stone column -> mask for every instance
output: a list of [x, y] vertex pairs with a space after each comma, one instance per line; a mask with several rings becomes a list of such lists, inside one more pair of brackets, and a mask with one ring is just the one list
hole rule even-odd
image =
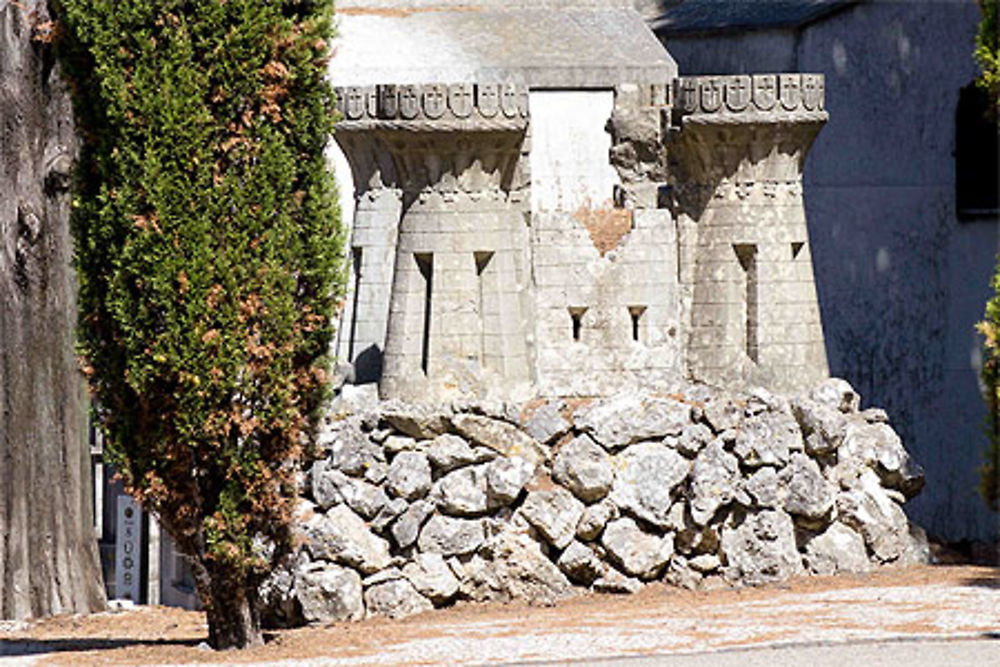
[[680, 230], [691, 230], [681, 238], [681, 277], [689, 284], [688, 365], [693, 377], [716, 384], [757, 384], [779, 391], [792, 392], [808, 387], [829, 374], [815, 288], [802, 195], [802, 168], [808, 148], [827, 119], [823, 101], [822, 75], [779, 74], [770, 75], [682, 78], [677, 84], [679, 132], [671, 143], [675, 206]]
[[390, 155], [403, 201], [389, 305], [381, 395], [412, 400], [441, 400], [452, 396], [489, 395], [502, 396], [530, 379], [521, 291], [528, 281], [523, 274], [524, 217], [518, 170], [527, 124], [526, 90], [512, 85], [435, 84], [420, 86], [377, 86], [374, 114], [340, 123], [342, 133], [366, 134]]
[[340, 125], [334, 136], [352, 168], [356, 202], [350, 247], [351, 270], [345, 307], [338, 333], [337, 357], [351, 363], [354, 369], [354, 382], [359, 384], [379, 381], [382, 374], [390, 295], [394, 270], [397, 236], [402, 210], [401, 192], [397, 186], [395, 169], [386, 147], [377, 135], [368, 131], [353, 131], [349, 123], [367, 116], [375, 110], [375, 88], [340, 90], [341, 109], [348, 122]]

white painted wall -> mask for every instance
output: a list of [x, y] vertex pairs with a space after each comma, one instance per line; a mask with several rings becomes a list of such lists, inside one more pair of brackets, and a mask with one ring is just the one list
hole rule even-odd
[[611, 208], [615, 185], [621, 183], [617, 173], [609, 163], [611, 136], [604, 128], [613, 110], [614, 94], [611, 90], [593, 91], [532, 91], [529, 100], [532, 132], [530, 161], [532, 184], [532, 212]]

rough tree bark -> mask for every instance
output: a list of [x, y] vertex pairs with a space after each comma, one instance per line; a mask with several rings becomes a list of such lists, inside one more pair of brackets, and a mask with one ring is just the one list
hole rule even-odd
[[57, 72], [50, 46], [44, 41], [49, 17], [45, 0], [0, 0], [0, 335], [0, 618], [18, 618], [96, 611], [105, 605], [92, 518], [86, 433], [84, 385], [73, 354], [76, 281], [71, 267], [72, 247], [69, 226], [69, 171], [76, 148], [69, 95]]

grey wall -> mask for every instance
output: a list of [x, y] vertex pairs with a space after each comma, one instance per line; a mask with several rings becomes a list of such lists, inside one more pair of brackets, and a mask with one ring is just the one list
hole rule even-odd
[[850, 380], [869, 404], [886, 407], [910, 451], [927, 469], [927, 488], [907, 509], [934, 535], [949, 539], [995, 537], [998, 523], [976, 494], [977, 470], [986, 441], [980, 429], [985, 415], [977, 378], [980, 345], [973, 327], [982, 314], [998, 244], [998, 221], [959, 222], [954, 212], [954, 117], [959, 91], [977, 75], [971, 55], [979, 11], [972, 0], [956, 2], [867, 2], [847, 9], [797, 31], [764, 31], [753, 34], [675, 39], [666, 41], [683, 74], [794, 70], [826, 73], [826, 105], [831, 118], [812, 149], [805, 171], [805, 195], [810, 237], [831, 372]]

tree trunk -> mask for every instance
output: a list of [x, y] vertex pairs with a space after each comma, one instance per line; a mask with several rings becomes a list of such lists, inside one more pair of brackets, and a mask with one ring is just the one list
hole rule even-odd
[[[209, 644], [217, 650], [252, 648], [263, 644], [260, 617], [260, 607], [255, 588], [242, 581], [234, 580], [226, 576], [226, 572], [208, 572], [197, 566], [195, 575], [206, 611], [209, 629]], [[202, 592], [208, 590], [207, 596]]]
[[105, 607], [92, 515], [84, 385], [73, 354], [76, 282], [71, 266], [69, 171], [76, 148], [70, 101], [45, 38], [48, 11], [45, 0], [0, 0], [0, 273], [0, 618], [16, 619], [63, 613], [91, 612]]

